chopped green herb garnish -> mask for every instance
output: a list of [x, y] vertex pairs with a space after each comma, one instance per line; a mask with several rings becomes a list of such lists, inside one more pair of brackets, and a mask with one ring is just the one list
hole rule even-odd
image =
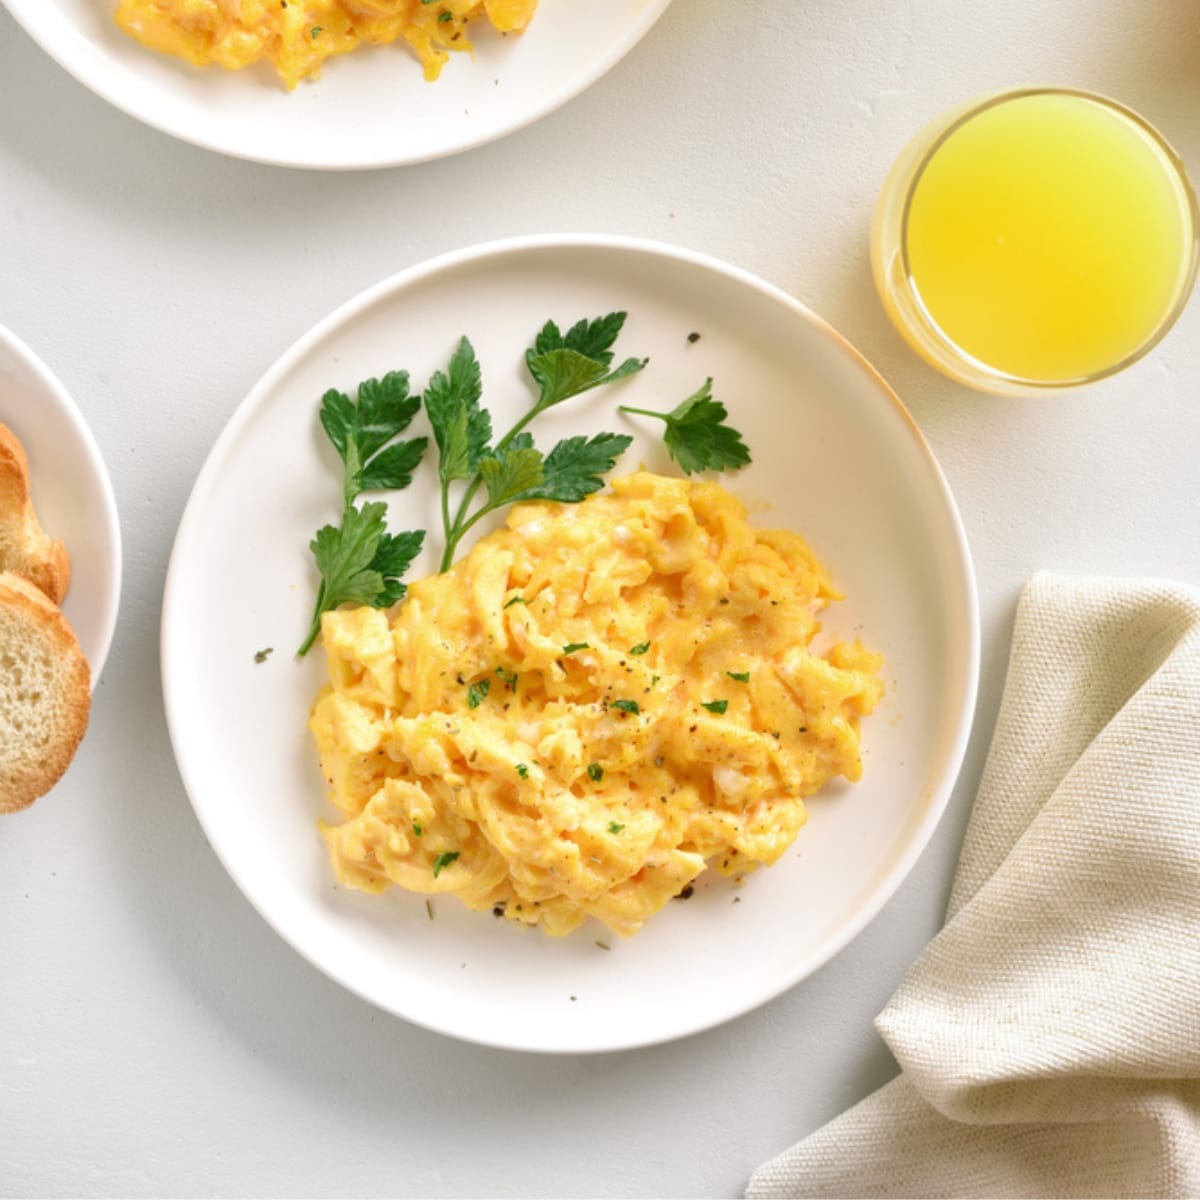
[[593, 762], [587, 766], [587, 772], [588, 776], [592, 781], [597, 782], [601, 781], [604, 775], [604, 771], [601, 765]]
[[584, 650], [590, 649], [589, 643], [583, 642], [578, 643], [570, 643], [562, 647], [562, 655], [569, 655]]
[[709, 702], [702, 702], [701, 707], [714, 714], [721, 715], [726, 712], [728, 705], [728, 701], [723, 699]]
[[635, 715], [640, 714], [640, 708], [637, 702], [630, 700], [620, 699], [612, 702], [611, 707], [630, 714]]
[[446, 867], [450, 865], [460, 857], [460, 852], [456, 851], [450, 852], [443, 852], [436, 857], [433, 864], [433, 875], [436, 879], [441, 871]]
[[518, 763], [515, 768], [518, 775], [521, 779], [527, 779], [529, 776], [529, 770], [527, 764], [523, 763]]
[[444, 10], [439, 14], [438, 19], [439, 23], [447, 23], [453, 20], [453, 14], [446, 10]]
[[273, 647], [267, 647], [254, 653], [254, 661], [256, 664], [260, 664], [266, 661], [269, 656], [273, 653]]
[[611, 834], [618, 834], [625, 828], [624, 824], [614, 821], [610, 821], [608, 828], [608, 832]]
[[423, 826], [417, 821], [413, 819], [412, 825], [412, 829], [415, 836], [419, 837], [423, 836]]
[[488, 695], [490, 688], [490, 679], [483, 679], [470, 685], [468, 689], [468, 705], [470, 709], [474, 709], [478, 707]]
[[323, 27], [318, 25], [319, 26], [313, 26], [311, 30], [311, 36], [314, 40], [318, 38], [323, 31]]
[[651, 685], [653, 686], [657, 685], [661, 678], [661, 676], [657, 674], [653, 674], [651, 678]]
[[497, 667], [495, 672], [505, 686], [509, 689], [515, 691], [518, 678], [517, 673], [507, 670], [502, 667]]
[[728, 677], [738, 682], [744, 683], [748, 683], [750, 679], [750, 672], [726, 672]]
[[502, 606], [506, 610], [516, 604], [528, 605], [529, 601], [519, 595], [511, 598]]
[[646, 654], [652, 644], [649, 640], [629, 648], [628, 653], [633, 656], [641, 656]]
[[621, 411], [654, 417], [667, 423], [663, 438], [670, 456], [688, 475], [705, 470], [736, 470], [748, 464], [751, 458], [739, 432], [724, 423], [727, 413], [726, 406], [712, 398], [712, 379], [708, 378], [703, 386], [674, 409], [666, 413], [621, 405]]

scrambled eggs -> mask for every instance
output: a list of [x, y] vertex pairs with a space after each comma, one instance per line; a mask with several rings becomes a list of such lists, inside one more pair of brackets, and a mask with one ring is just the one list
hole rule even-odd
[[630, 935], [707, 867], [734, 876], [779, 859], [805, 822], [804, 799], [839, 774], [853, 781], [861, 776], [858, 724], [881, 698], [880, 657], [854, 641], [814, 654], [815, 614], [839, 595], [804, 540], [789, 532], [752, 529], [740, 502], [718, 485], [640, 473], [613, 482], [613, 491], [573, 505], [524, 503], [449, 572], [416, 582], [393, 618], [370, 607], [327, 613], [322, 622], [331, 680], [316, 701], [310, 723], [332, 799], [347, 819], [324, 830], [339, 881], [375, 893], [393, 884], [424, 893], [454, 893], [466, 903], [561, 936], [592, 915], [619, 934]]
[[153, 50], [185, 59], [198, 66], [214, 64], [235, 70], [266, 58], [274, 64], [289, 91], [303, 78], [317, 76], [325, 58], [353, 50], [362, 43], [385, 44], [403, 38], [420, 58], [427, 80], [436, 79], [451, 50], [471, 50], [466, 31], [468, 22], [484, 15], [500, 33], [521, 32], [533, 17], [538, 0], [119, 0], [115, 18], [120, 28]]

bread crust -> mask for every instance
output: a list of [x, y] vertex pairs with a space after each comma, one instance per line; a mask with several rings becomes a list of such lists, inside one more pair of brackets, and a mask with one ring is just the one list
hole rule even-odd
[[86, 731], [90, 710], [90, 670], [75, 634], [63, 613], [39, 588], [12, 572], [0, 572], [0, 814], [23, 810], [52, 788], [66, 771]]
[[71, 573], [69, 556], [64, 545], [46, 534], [39, 522], [30, 494], [28, 460], [21, 442], [9, 428], [0, 423], [0, 571], [12, 572], [29, 580], [57, 604], [62, 604], [69, 588]]

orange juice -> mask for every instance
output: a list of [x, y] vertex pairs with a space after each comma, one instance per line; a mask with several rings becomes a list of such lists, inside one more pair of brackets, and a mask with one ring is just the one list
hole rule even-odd
[[903, 333], [933, 363], [966, 382], [996, 390], [1026, 390], [1082, 383], [1115, 370], [1142, 354], [1164, 334], [1185, 302], [1196, 272], [1197, 205], [1180, 160], [1156, 132], [1126, 109], [1082, 92], [1041, 90], [1011, 93], [974, 106], [926, 134], [901, 162], [877, 210], [873, 259], [883, 300]]

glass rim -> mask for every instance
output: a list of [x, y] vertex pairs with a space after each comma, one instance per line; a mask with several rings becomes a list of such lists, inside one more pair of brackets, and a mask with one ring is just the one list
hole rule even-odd
[[[1200, 264], [1200, 203], [1181, 156], [1159, 130], [1140, 114], [1110, 97], [1083, 89], [1061, 86], [1023, 86], [988, 95], [968, 107], [942, 129], [922, 153], [906, 185], [900, 217], [898, 247], [903, 281], [938, 347], [997, 383], [1024, 389], [1051, 391], [1085, 385], [1115, 375], [1148, 354], [1170, 331], [1189, 301]], [[1164, 163], [1178, 183], [1182, 198], [1181, 212], [1190, 228], [1186, 233], [1186, 264], [1179, 277], [1178, 294], [1146, 340], [1113, 364], [1087, 374], [1060, 380], [1037, 379], [1004, 371], [972, 355], [949, 336], [929, 310], [915, 282], [909, 257], [908, 230], [913, 197], [932, 159], [949, 138], [970, 121], [992, 108], [1026, 97], [1049, 95], [1071, 96], [1104, 107], [1131, 122], [1158, 150]]]

